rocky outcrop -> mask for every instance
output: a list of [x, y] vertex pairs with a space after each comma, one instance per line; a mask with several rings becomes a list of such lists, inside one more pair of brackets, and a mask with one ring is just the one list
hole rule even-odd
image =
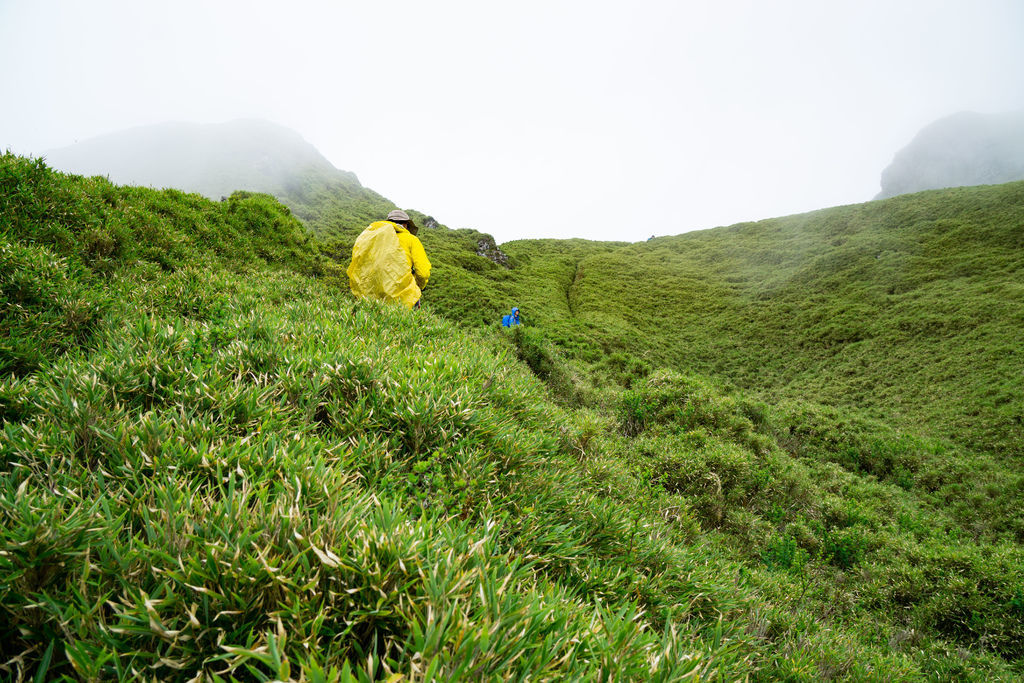
[[961, 186], [1004, 183], [1024, 179], [1024, 111], [1000, 114], [986, 114], [963, 112], [939, 120], [926, 127], [904, 148], [897, 153], [892, 163], [881, 174], [881, 190], [876, 199], [925, 190]]
[[477, 254], [489, 259], [497, 264], [506, 268], [510, 268], [508, 257], [496, 244], [494, 238], [489, 235], [485, 235], [478, 240], [477, 245]]

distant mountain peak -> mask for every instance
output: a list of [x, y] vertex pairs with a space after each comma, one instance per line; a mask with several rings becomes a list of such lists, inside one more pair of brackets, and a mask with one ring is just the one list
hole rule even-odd
[[115, 183], [174, 188], [202, 194], [215, 199], [239, 189], [277, 194], [287, 193], [288, 184], [298, 177], [318, 176], [325, 181], [361, 188], [355, 173], [338, 170], [311, 144], [295, 131], [268, 121], [256, 119], [240, 119], [216, 124], [172, 122], [136, 127], [86, 140], [67, 147], [51, 150], [44, 155], [52, 168], [82, 175], [105, 175]]
[[881, 191], [875, 198], [880, 199], [923, 190], [986, 184], [998, 184], [1024, 179], [1024, 111], [994, 114], [986, 114], [964, 111], [935, 121], [920, 131], [909, 144], [898, 152], [890, 165], [881, 174]]

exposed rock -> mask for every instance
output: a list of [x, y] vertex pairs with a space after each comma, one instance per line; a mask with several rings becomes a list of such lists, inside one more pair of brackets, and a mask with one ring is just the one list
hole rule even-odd
[[497, 246], [493, 237], [486, 235], [477, 240], [477, 254], [489, 259], [497, 264], [507, 268], [511, 267], [509, 263], [507, 255]]

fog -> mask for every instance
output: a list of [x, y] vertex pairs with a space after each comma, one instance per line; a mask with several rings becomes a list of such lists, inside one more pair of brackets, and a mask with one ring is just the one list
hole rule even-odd
[[500, 241], [528, 237], [634, 240], [868, 200], [878, 193], [881, 172], [923, 126], [957, 111], [997, 112], [1024, 109], [1024, 4], [1016, 0], [759, 1], [514, 2], [288, 2], [174, 2], [0, 0], [0, 148], [29, 156], [128, 127], [172, 121], [211, 123], [259, 117], [294, 129], [335, 164], [402, 207], [424, 211], [451, 227], [469, 227], [491, 233]]

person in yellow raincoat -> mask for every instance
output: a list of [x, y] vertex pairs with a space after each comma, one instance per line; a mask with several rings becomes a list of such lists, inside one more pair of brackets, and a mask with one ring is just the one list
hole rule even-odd
[[358, 298], [367, 297], [390, 301], [398, 301], [410, 309], [418, 305], [424, 287], [429, 279], [431, 265], [417, 236], [418, 228], [406, 212], [399, 210], [392, 210], [385, 220], [372, 223], [359, 235], [353, 247], [352, 259], [347, 271], [352, 292]]

